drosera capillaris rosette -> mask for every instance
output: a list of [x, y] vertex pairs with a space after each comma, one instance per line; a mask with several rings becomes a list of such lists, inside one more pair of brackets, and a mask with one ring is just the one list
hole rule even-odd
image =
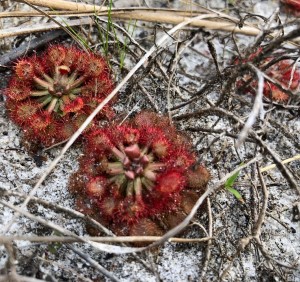
[[[26, 139], [32, 142], [40, 143], [45, 146], [50, 146], [69, 138], [79, 127], [86, 118], [96, 107], [113, 89], [114, 85], [108, 65], [104, 58], [91, 52], [85, 52], [75, 47], [69, 47], [58, 44], [56, 45], [51, 45], [41, 54], [21, 59], [14, 65], [14, 72], [5, 91], [7, 99], [6, 104], [10, 118], [23, 129]], [[101, 113], [97, 115], [96, 119], [112, 118], [114, 114], [110, 104], [106, 105]]]
[[202, 165], [197, 164], [195, 155], [192, 149], [190, 141], [176, 130], [174, 126], [170, 124], [168, 118], [149, 111], [143, 111], [121, 125], [113, 124], [107, 127], [92, 130], [86, 137], [86, 142], [84, 146], [84, 154], [81, 158], [79, 170], [70, 177], [69, 189], [75, 195], [77, 207], [83, 213], [90, 216], [108, 227], [117, 234], [134, 236], [143, 235], [158, 236], [175, 226], [185, 218], [204, 191], [210, 177], [208, 170]]

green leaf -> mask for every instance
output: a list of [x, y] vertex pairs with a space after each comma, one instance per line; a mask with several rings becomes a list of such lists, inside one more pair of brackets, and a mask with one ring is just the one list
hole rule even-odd
[[227, 188], [228, 191], [234, 195], [237, 199], [238, 200], [242, 202], [243, 204], [244, 202], [244, 201], [240, 193], [235, 189], [230, 187], [231, 188]]
[[[48, 245], [48, 251], [52, 253], [52, 254], [56, 254], [59, 249], [61, 248], [62, 244], [59, 242], [54, 242]], [[52, 234], [53, 235], [57, 236], [61, 236], [62, 235], [61, 233], [57, 231], [53, 231]]]
[[[225, 183], [225, 189], [226, 189], [231, 193], [238, 199], [236, 200], [242, 201], [240, 202], [244, 203], [244, 201], [241, 195], [237, 190], [233, 188], [233, 186], [238, 177], [240, 173], [240, 171], [237, 172], [229, 178], [227, 180]], [[243, 161], [240, 165], [240, 166], [244, 164]]]
[[240, 171], [237, 172], [229, 178], [227, 180], [225, 183], [225, 187], [226, 189], [230, 189], [233, 185], [237, 178], [238, 178]]
[[235, 5], [236, 4], [236, 0], [228, 0], [228, 4]]
[[[226, 189], [231, 188], [238, 177], [240, 173], [240, 171], [239, 171], [234, 174], [234, 175], [227, 179], [227, 181], [225, 183], [225, 187]], [[244, 162], [242, 162], [239, 166], [245, 165], [244, 164]]]
[[48, 245], [48, 251], [52, 253], [53, 254], [57, 254], [58, 250], [61, 248], [62, 244], [57, 242], [55, 242], [53, 243]]

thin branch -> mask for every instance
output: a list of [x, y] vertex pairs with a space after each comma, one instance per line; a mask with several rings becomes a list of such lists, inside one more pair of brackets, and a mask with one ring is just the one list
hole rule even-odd
[[[281, 164], [285, 164], [298, 160], [300, 160], [300, 155], [295, 155], [294, 157], [286, 159], [282, 161], [281, 160]], [[273, 164], [269, 165], [265, 167], [260, 169], [261, 172], [263, 172], [271, 170], [275, 168], [276, 168], [276, 164]]]
[[261, 120], [264, 116], [264, 112], [263, 103], [262, 99], [263, 99], [264, 82], [264, 78], [260, 70], [253, 65], [249, 63], [248, 65], [252, 68], [251, 69], [255, 71], [258, 79], [258, 85], [252, 110], [250, 113], [248, 118], [240, 134], [236, 144], [236, 146], [238, 149], [245, 140], [251, 128], [254, 124], [258, 115], [259, 115], [260, 112], [260, 118]]
[[260, 169], [258, 163], [257, 166], [257, 170], [259, 178], [260, 183], [262, 188], [263, 196], [264, 200], [263, 201], [262, 207], [257, 221], [254, 228], [252, 236], [257, 240], [260, 240], [260, 236], [262, 231], [262, 226], [265, 220], [266, 213], [268, 205], [269, 193], [264, 180]]
[[[73, 237], [67, 236], [46, 236], [24, 235], [11, 235], [7, 236], [0, 236], [0, 243], [3, 243], [15, 241], [24, 241], [40, 243], [54, 243], [52, 242], [69, 243], [81, 242], [83, 241]], [[86, 240], [95, 242], [110, 243], [124, 243], [147, 242], [156, 242], [162, 238], [159, 236], [125, 236], [107, 237], [103, 237], [81, 236]], [[193, 238], [185, 238], [173, 237], [168, 239], [168, 242], [173, 243], [200, 243], [209, 241], [214, 239], [213, 237]]]
[[[211, 252], [212, 240], [208, 240], [206, 248], [205, 259], [204, 264], [202, 268], [201, 274], [200, 281], [203, 281], [205, 278], [207, 270], [211, 255]], [[209, 232], [209, 236], [212, 237], [213, 231], [212, 213], [210, 200], [211, 199], [207, 198], [207, 203], [208, 217], [208, 221], [209, 229], [208, 227]]]
[[[15, 282], [46, 282], [45, 280], [35, 279], [37, 278], [23, 276], [21, 275], [17, 275], [16, 278]], [[0, 275], [0, 282], [13, 282], [13, 280], [9, 280], [9, 278], [5, 275]]]
[[76, 26], [89, 25], [93, 23], [92, 19], [88, 18], [83, 18], [85, 19], [75, 20], [67, 20], [63, 22], [62, 22], [60, 27], [58, 24], [54, 23], [49, 23], [36, 25], [36, 24], [32, 25], [28, 25], [24, 27], [16, 27], [4, 29], [0, 30], [0, 39], [4, 38], [9, 37], [39, 32], [43, 31], [47, 31], [57, 29], [61, 29], [61, 26], [67, 28], [72, 26]]
[[[296, 190], [299, 195], [300, 195], [300, 188], [293, 176], [290, 172], [285, 166], [277, 155], [271, 150], [269, 146], [267, 146], [257, 134], [256, 132], [251, 129], [249, 131], [250, 137], [254, 138], [257, 142], [272, 158], [277, 167], [285, 178], [292, 188]], [[227, 111], [224, 109], [217, 107], [208, 107], [210, 108], [205, 108], [191, 113], [187, 113], [173, 118], [179, 120], [200, 116], [203, 116], [215, 114], [221, 117], [223, 117], [228, 116], [226, 117], [237, 122], [241, 125], [244, 125], [244, 122], [237, 116], [231, 112]]]
[[148, 246], [148, 248], [157, 246], [161, 244], [177, 234], [185, 228], [193, 218], [195, 215], [198, 209], [202, 204], [207, 197], [212, 193], [215, 192], [222, 187], [224, 187], [225, 181], [239, 171], [243, 169], [253, 163], [257, 161], [257, 158], [254, 158], [247, 163], [241, 166], [240, 166], [231, 172], [227, 174], [220, 180], [214, 185], [207, 189], [204, 193], [197, 201], [192, 209], [186, 218], [178, 225], [172, 229], [167, 232], [160, 240]]
[[262, 232], [262, 227], [265, 220], [266, 213], [268, 205], [269, 193], [266, 186], [258, 164], [257, 165], [257, 170], [264, 197], [262, 207], [257, 220], [252, 230], [251, 235], [240, 239], [238, 245], [237, 249], [233, 257], [230, 261], [228, 265], [220, 276], [220, 280], [224, 280], [232, 266], [234, 259], [238, 257], [253, 240], [258, 246], [261, 252], [266, 259], [275, 262], [279, 266], [291, 269], [296, 269], [296, 267], [289, 265], [283, 263], [272, 258], [271, 256], [264, 247], [260, 239], [260, 236]]
[[96, 269], [105, 276], [109, 278], [111, 281], [115, 282], [119, 282], [121, 281], [105, 268], [98, 263], [98, 262], [93, 259], [88, 255], [82, 252], [73, 246], [72, 245], [68, 245], [66, 246], [70, 249], [85, 261], [90, 264], [90, 265]]
[[[88, 223], [92, 225], [99, 230], [100, 230], [106, 234], [106, 235], [115, 236], [113, 233], [97, 221], [85, 215], [80, 212], [64, 206], [57, 204], [35, 197], [31, 197], [29, 202], [32, 202], [40, 204], [44, 206], [44, 207], [51, 208], [55, 211], [58, 212], [62, 212], [72, 217], [81, 219]], [[17, 192], [9, 190], [3, 189], [5, 188], [0, 187], [0, 196], [14, 196], [18, 197], [23, 198], [23, 199], [27, 197], [27, 195]]]
[[0, 56], [0, 67], [3, 67], [11, 64], [17, 59], [20, 57], [26, 55], [29, 49], [29, 51], [33, 50], [37, 50], [46, 44], [58, 38], [61, 38], [67, 36], [67, 35], [64, 31], [60, 30], [56, 31], [51, 31], [44, 34], [39, 37], [35, 38], [27, 43], [11, 50], [10, 52], [3, 54], [5, 55]]

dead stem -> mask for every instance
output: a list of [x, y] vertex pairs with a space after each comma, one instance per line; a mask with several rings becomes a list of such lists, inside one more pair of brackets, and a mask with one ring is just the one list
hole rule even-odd
[[[200, 281], [205, 281], [205, 279], [209, 263], [211, 256], [212, 240], [208, 240], [206, 247], [205, 258], [202, 269], [200, 279]], [[213, 217], [211, 207], [210, 199], [208, 196], [207, 201], [208, 220], [208, 232], [210, 237], [213, 238]]]
[[[0, 242], [23, 241], [33, 242], [38, 243], [51, 243], [55, 242], [64, 243], [69, 243], [82, 242], [74, 237], [66, 236], [36, 236], [30, 235], [28, 236], [0, 236]], [[162, 238], [158, 236], [126, 236], [104, 237], [98, 237], [84, 236], [83, 238], [87, 240], [95, 242], [108, 243], [124, 243], [147, 242], [156, 242]], [[209, 241], [214, 239], [213, 237], [193, 238], [185, 238], [173, 237], [168, 239], [168, 242], [173, 243], [200, 243]]]

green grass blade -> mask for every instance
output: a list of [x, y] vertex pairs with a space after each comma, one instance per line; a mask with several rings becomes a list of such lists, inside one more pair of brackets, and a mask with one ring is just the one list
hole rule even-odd
[[243, 203], [244, 203], [244, 201], [241, 195], [236, 189], [232, 188], [227, 188], [228, 191], [236, 197], [236, 199]]

